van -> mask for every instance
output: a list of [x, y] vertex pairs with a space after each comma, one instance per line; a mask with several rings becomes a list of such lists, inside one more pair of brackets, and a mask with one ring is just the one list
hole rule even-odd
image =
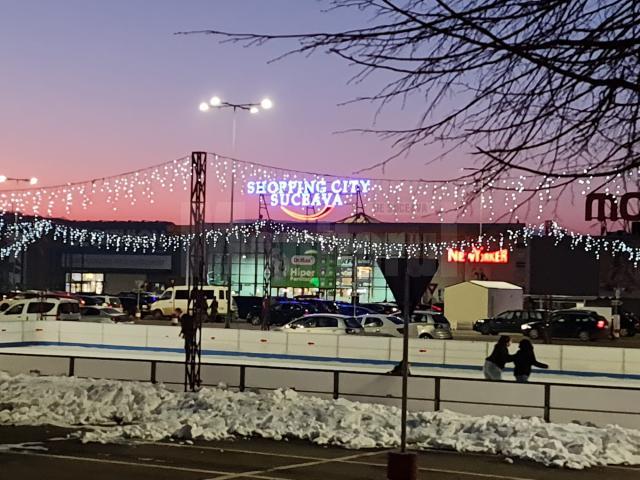
[[[186, 312], [188, 307], [189, 287], [185, 286], [174, 286], [165, 290], [161, 296], [154, 302], [150, 306], [150, 312], [155, 319], [161, 319], [171, 316], [177, 307]], [[218, 305], [217, 316], [222, 317], [226, 315], [229, 301], [228, 288], [223, 286], [204, 286], [203, 288], [209, 308], [215, 295]], [[232, 312], [236, 311], [237, 307], [232, 303]]]
[[40, 320], [51, 321], [59, 320], [70, 321], [78, 321], [81, 319], [79, 302], [75, 300], [60, 298], [49, 297], [45, 298], [36, 298], [16, 300], [11, 303], [0, 315], [0, 321], [36, 321]]

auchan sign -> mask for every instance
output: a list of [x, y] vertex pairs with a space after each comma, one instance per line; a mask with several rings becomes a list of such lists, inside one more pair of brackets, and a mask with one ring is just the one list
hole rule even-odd
[[472, 263], [495, 264], [506, 264], [509, 260], [509, 251], [506, 249], [502, 249], [494, 251], [485, 251], [480, 248], [474, 248], [470, 250], [465, 250], [449, 248], [447, 251], [447, 261], [454, 263]]
[[[335, 208], [345, 204], [344, 195], [354, 195], [359, 192], [365, 194], [371, 190], [371, 181], [360, 179], [331, 179], [317, 178], [310, 180], [306, 179], [296, 180], [256, 180], [248, 181], [246, 185], [246, 193], [253, 195], [265, 195], [269, 200], [270, 206], [274, 207], [278, 206], [288, 215], [298, 220], [317, 220], [327, 215]], [[303, 208], [308, 209], [311, 206], [316, 212], [309, 214], [298, 213], [294, 208]]]

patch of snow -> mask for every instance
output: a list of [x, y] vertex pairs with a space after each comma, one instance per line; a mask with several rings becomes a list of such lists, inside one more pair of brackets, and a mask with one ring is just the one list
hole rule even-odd
[[[353, 402], [345, 399], [331, 400], [299, 394], [291, 389], [265, 392], [236, 392], [220, 388], [204, 388], [196, 393], [175, 392], [161, 385], [135, 382], [21, 375], [13, 376], [0, 371], [0, 397], [5, 408], [0, 409], [0, 424], [25, 425], [92, 426], [77, 434], [82, 441], [108, 443], [130, 440], [155, 441], [166, 439], [191, 444], [194, 439], [211, 440], [231, 439], [235, 436], [258, 436], [278, 440], [293, 438], [308, 440], [319, 445], [334, 445], [352, 448], [393, 448], [400, 444], [400, 410], [396, 407]], [[434, 412], [410, 412], [408, 418], [408, 439], [413, 448], [448, 448], [463, 452], [482, 452], [535, 461], [550, 466], [580, 469], [593, 466], [619, 464], [640, 465], [640, 431], [611, 425], [601, 428], [573, 423], [553, 424], [536, 417], [504, 416], [489, 415], [480, 417], [446, 411]]]

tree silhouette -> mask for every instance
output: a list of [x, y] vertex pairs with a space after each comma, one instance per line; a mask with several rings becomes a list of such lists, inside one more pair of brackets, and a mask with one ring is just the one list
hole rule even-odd
[[477, 155], [480, 168], [464, 176], [476, 183], [478, 189], [495, 188], [501, 180], [517, 177], [535, 178], [531, 194], [541, 189], [565, 188], [577, 179], [589, 179], [603, 185], [639, 167], [638, 134], [640, 35], [640, 2], [627, 0], [337, 0], [329, 2], [329, 9], [358, 9], [371, 19], [367, 26], [339, 32], [274, 35], [254, 33], [233, 33], [214, 30], [181, 33], [203, 33], [218, 36], [222, 41], [254, 46], [281, 39], [297, 43], [282, 55], [328, 52], [361, 67], [355, 81], [380, 71], [391, 75], [391, 80], [377, 92], [353, 100], [377, 102], [381, 109], [394, 100], [425, 103], [414, 128], [391, 130], [362, 129], [392, 141], [395, 155], [369, 168], [380, 167], [419, 145], [444, 142], [450, 151], [463, 147]]

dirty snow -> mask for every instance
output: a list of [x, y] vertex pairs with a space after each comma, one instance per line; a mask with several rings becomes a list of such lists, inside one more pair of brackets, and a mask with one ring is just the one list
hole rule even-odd
[[[108, 443], [134, 440], [153, 441], [172, 438], [184, 441], [228, 439], [237, 436], [260, 436], [273, 439], [294, 438], [305, 439], [320, 445], [336, 445], [351, 448], [396, 447], [400, 440], [400, 410], [395, 407], [354, 402], [345, 399], [329, 400], [299, 394], [291, 389], [262, 392], [234, 392], [223, 387], [205, 388], [197, 393], [175, 392], [163, 386], [144, 383], [59, 377], [13, 376], [0, 371], [0, 425], [33, 425], [48, 424], [70, 427], [85, 427], [79, 434], [82, 441]], [[601, 428], [576, 424], [550, 424], [539, 418], [509, 417], [492, 415], [477, 417], [447, 411], [409, 413], [409, 442], [413, 448], [448, 448], [463, 452], [479, 452], [500, 454], [511, 458], [528, 459], [545, 465], [579, 469], [598, 465], [640, 465], [640, 431], [611, 425]]]

